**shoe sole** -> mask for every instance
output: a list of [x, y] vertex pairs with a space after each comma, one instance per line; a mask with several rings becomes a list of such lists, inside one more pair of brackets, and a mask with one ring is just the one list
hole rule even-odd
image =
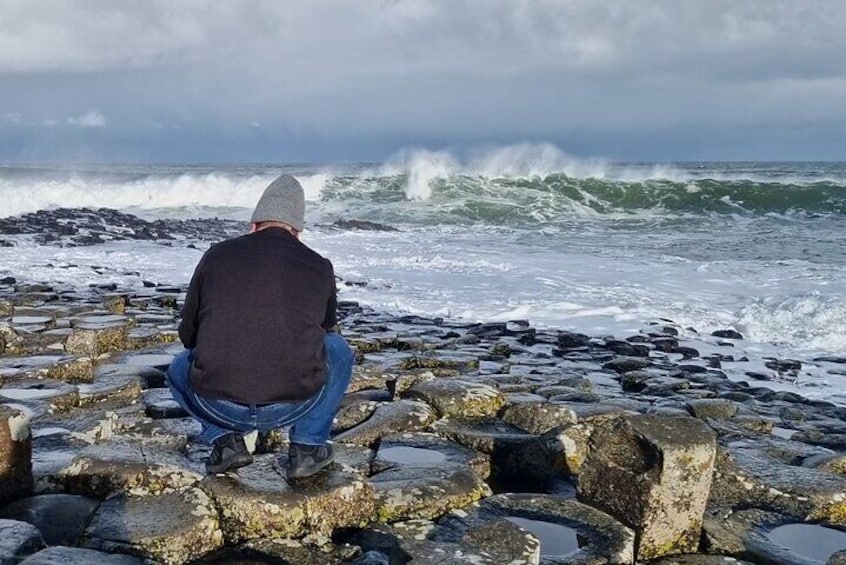
[[287, 477], [293, 479], [298, 479], [310, 477], [333, 463], [336, 455], [333, 455], [319, 463], [309, 466], [296, 469], [287, 469]]
[[253, 463], [253, 457], [248, 454], [246, 456], [242, 455], [230, 461], [225, 465], [211, 466], [206, 465], [206, 470], [208, 474], [219, 474], [246, 466]]

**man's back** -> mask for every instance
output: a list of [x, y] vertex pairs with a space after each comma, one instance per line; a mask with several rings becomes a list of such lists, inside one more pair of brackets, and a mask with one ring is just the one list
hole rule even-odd
[[331, 263], [301, 243], [284, 229], [270, 228], [214, 245], [203, 257], [191, 282], [179, 331], [183, 343], [194, 350], [194, 365], [191, 372], [191, 384], [204, 397], [250, 404], [301, 401], [315, 394], [325, 382], [323, 347], [325, 331], [335, 325], [335, 282]]

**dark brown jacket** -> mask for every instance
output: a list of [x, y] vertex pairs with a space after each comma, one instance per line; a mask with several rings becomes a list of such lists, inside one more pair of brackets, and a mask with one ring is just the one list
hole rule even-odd
[[262, 404], [303, 400], [315, 394], [325, 382], [323, 346], [325, 332], [336, 324], [336, 291], [332, 264], [283, 229], [271, 228], [215, 244], [205, 253], [194, 272], [182, 311], [179, 335], [185, 347], [193, 350], [195, 358], [190, 377], [191, 386], [201, 396], [212, 399], [223, 399], [248, 404]]

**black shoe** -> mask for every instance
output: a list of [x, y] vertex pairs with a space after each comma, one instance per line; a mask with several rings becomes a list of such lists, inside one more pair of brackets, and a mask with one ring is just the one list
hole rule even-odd
[[334, 461], [334, 452], [332, 446], [328, 444], [318, 446], [293, 443], [289, 447], [287, 467], [287, 478], [305, 478], [313, 475], [329, 465]]
[[206, 463], [206, 471], [211, 474], [224, 473], [253, 463], [253, 457], [248, 451], [242, 435], [235, 433], [231, 433], [223, 436], [214, 441], [213, 445], [213, 449]]

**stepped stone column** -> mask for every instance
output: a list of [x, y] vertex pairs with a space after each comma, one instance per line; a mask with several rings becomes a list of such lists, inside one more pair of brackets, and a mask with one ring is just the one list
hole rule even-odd
[[31, 440], [29, 422], [29, 418], [22, 412], [0, 404], [0, 506], [10, 501], [27, 496], [31, 493], [33, 486], [31, 455]]
[[638, 415], [617, 418], [597, 426], [590, 439], [588, 455], [580, 470], [578, 494], [580, 499], [605, 511], [636, 531], [637, 560], [649, 560], [660, 556], [696, 552], [700, 541], [704, 513], [710, 490], [716, 453], [716, 434], [703, 422], [694, 418], [651, 415]]

